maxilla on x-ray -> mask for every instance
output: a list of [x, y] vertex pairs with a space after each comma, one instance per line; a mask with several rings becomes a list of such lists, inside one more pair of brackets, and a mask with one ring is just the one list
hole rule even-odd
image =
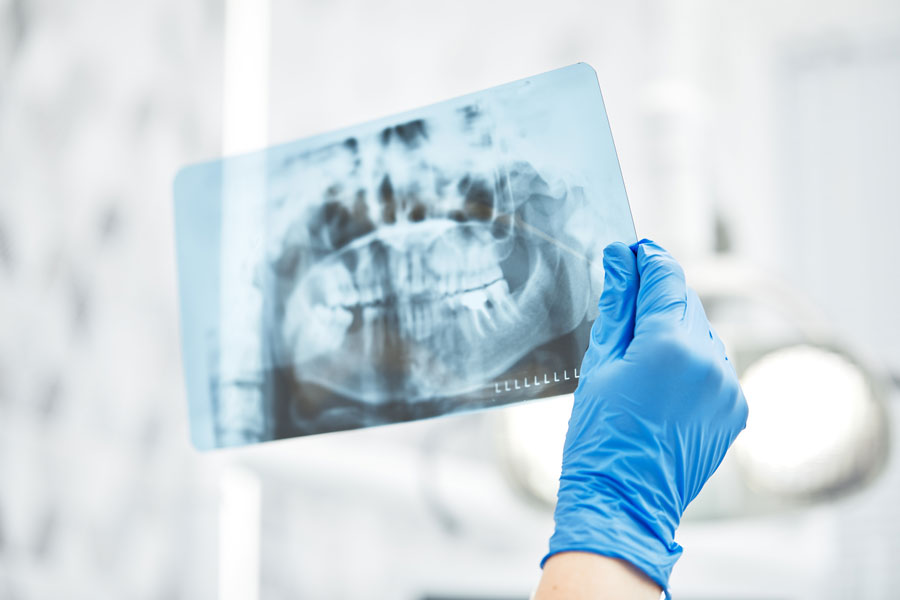
[[572, 392], [602, 287], [601, 249], [611, 241], [635, 241], [632, 221], [596, 77], [590, 66], [578, 64], [394, 117], [246, 155], [188, 167], [175, 179], [176, 217], [184, 356], [193, 441], [204, 449], [420, 418]]

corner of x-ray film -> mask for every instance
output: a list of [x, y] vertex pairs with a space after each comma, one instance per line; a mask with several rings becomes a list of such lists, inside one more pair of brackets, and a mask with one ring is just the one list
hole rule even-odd
[[629, 208], [594, 70], [580, 64], [360, 126], [185, 169], [176, 180], [175, 193], [184, 356], [194, 442], [203, 449], [422, 418], [572, 392], [602, 286], [602, 250], [610, 241], [635, 241]]

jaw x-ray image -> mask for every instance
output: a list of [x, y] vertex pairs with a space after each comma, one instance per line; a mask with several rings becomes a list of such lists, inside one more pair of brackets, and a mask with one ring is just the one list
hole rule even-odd
[[596, 75], [588, 65], [578, 64], [393, 117], [244, 155], [188, 167], [175, 178], [175, 205], [183, 348], [193, 442], [205, 449], [410, 420], [567, 393], [575, 389], [602, 285], [602, 250], [611, 241], [635, 242], [634, 228]]

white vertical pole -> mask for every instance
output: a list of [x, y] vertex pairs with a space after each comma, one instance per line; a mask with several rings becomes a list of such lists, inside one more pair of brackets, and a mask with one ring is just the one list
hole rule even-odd
[[[242, 431], [259, 427], [262, 421], [260, 393], [239, 384], [243, 381], [259, 379], [262, 364], [259, 339], [261, 300], [252, 286], [252, 273], [258, 262], [265, 225], [260, 203], [247, 200], [265, 198], [266, 185], [264, 168], [235, 171], [227, 163], [222, 175], [222, 204], [219, 366], [221, 378], [219, 384], [219, 416], [227, 435], [240, 436]], [[270, 35], [270, 0], [225, 0], [224, 27], [223, 114], [223, 152], [226, 156], [263, 148], [267, 143]], [[261, 491], [259, 479], [252, 471], [233, 464], [225, 464], [220, 478], [218, 594], [220, 600], [259, 600]]]
[[225, 0], [224, 51], [223, 148], [225, 155], [250, 151], [264, 147], [267, 141], [270, 35], [270, 9], [269, 0]]
[[[259, 387], [251, 385], [260, 379], [262, 350], [260, 334], [262, 315], [262, 296], [254, 283], [254, 275], [263, 257], [265, 226], [264, 211], [267, 189], [265, 156], [261, 154], [236, 162], [226, 160], [222, 172], [220, 267], [219, 379], [217, 424], [221, 443], [228, 445], [258, 440], [252, 437], [264, 427]], [[226, 0], [223, 123], [224, 154], [230, 155], [265, 148], [267, 137], [269, 50], [269, 0]]]
[[224, 466], [220, 474], [219, 540], [218, 591], [219, 600], [259, 600], [260, 519], [261, 491], [259, 479], [253, 471], [231, 464]]
[[[708, 133], [711, 116], [706, 91], [703, 87], [708, 39], [703, 32], [713, 27], [710, 0], [659, 0], [656, 6], [662, 25], [655, 49], [660, 62], [658, 79], [648, 95], [647, 112], [654, 126], [653, 140], [656, 153], [652, 178], [656, 187], [649, 200], [655, 204], [652, 226], [665, 232], [665, 246], [684, 262], [705, 258], [714, 249], [715, 211], [712, 181], [713, 166]], [[639, 225], [639, 237], [646, 235], [653, 237], [654, 231], [644, 232]], [[698, 27], [698, 23], [709, 23], [709, 27]]]

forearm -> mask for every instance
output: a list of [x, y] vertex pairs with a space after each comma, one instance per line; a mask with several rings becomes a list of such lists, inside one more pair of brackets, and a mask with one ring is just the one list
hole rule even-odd
[[586, 552], [563, 552], [552, 556], [546, 562], [533, 600], [660, 600], [661, 588], [640, 571], [626, 561]]

